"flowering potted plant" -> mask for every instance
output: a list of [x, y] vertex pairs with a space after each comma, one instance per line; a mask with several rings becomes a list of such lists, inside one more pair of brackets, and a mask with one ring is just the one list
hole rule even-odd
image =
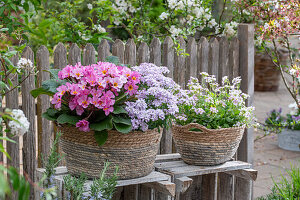
[[293, 151], [300, 151], [300, 114], [295, 104], [290, 104], [292, 105], [288, 106], [294, 109], [288, 114], [284, 117], [282, 114], [282, 110], [281, 107], [278, 111], [274, 109], [268, 115], [268, 116], [265, 121], [265, 125], [264, 130], [268, 132], [274, 132], [278, 133], [278, 146], [283, 149]]
[[89, 177], [97, 177], [103, 168], [104, 162], [108, 161], [119, 167], [118, 178], [123, 179], [134, 178], [147, 175], [152, 171], [161, 136], [159, 129], [167, 127], [172, 117], [178, 110], [176, 98], [173, 91], [177, 86], [172, 79], [165, 77], [164, 73], [168, 72], [167, 68], [145, 63], [131, 69], [127, 67], [107, 62], [100, 62], [87, 66], [83, 66], [79, 63], [74, 66], [69, 65], [58, 72], [57, 80], [49, 80], [44, 82], [41, 88], [32, 91], [32, 95], [36, 97], [40, 94], [48, 94], [53, 96], [51, 103], [55, 106], [47, 110], [43, 115], [47, 119], [55, 121], [62, 132], [61, 142], [62, 150], [66, 153], [67, 169], [72, 174], [78, 175], [84, 172]]
[[202, 83], [195, 78], [191, 78], [188, 84], [188, 90], [183, 90], [178, 93], [179, 103], [179, 112], [176, 117], [173, 127], [173, 134], [175, 143], [182, 158], [186, 163], [196, 165], [215, 165], [223, 163], [231, 159], [238, 147], [243, 135], [245, 127], [251, 125], [254, 118], [253, 115], [254, 107], [248, 107], [244, 104], [249, 95], [240, 92], [240, 83], [241, 79], [239, 77], [232, 79], [232, 85], [226, 76], [222, 78], [222, 85], [217, 84], [215, 76], [202, 72]]

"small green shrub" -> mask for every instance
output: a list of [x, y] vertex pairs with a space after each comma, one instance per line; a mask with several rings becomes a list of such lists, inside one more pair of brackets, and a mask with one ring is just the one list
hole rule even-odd
[[273, 179], [274, 185], [272, 189], [272, 192], [265, 197], [260, 197], [256, 199], [259, 200], [299, 200], [300, 198], [300, 168], [295, 166], [292, 166], [290, 170], [287, 171], [288, 175], [287, 177], [281, 175], [281, 180], [277, 182]]

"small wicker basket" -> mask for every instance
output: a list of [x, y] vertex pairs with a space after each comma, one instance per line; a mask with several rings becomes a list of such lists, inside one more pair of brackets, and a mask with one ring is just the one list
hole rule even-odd
[[106, 174], [106, 175], [110, 176], [114, 173], [115, 167], [113, 166], [118, 166], [119, 170], [117, 174], [119, 179], [131, 179], [145, 176], [153, 171], [154, 167], [155, 158], [157, 154], [161, 137], [161, 133], [156, 130], [149, 130], [145, 132], [137, 131], [130, 132], [129, 134], [123, 134], [113, 130], [108, 132], [108, 138], [106, 142], [103, 146], [99, 147], [95, 140], [93, 131], [87, 132], [80, 132], [77, 128], [68, 126], [59, 127], [62, 133], [60, 144], [62, 150], [66, 155], [66, 164], [69, 173], [78, 177], [82, 173], [86, 174], [88, 178], [94, 178], [98, 177], [106, 161], [110, 161], [111, 165]]
[[[243, 135], [245, 127], [226, 128], [218, 129], [208, 129], [205, 127], [195, 123], [193, 123], [183, 126], [173, 125], [173, 137], [177, 148], [184, 162], [188, 164], [195, 165], [199, 165], [208, 166], [221, 164], [232, 159], [232, 158], [236, 152]], [[202, 132], [198, 131], [189, 131], [194, 128], [202, 130]]]

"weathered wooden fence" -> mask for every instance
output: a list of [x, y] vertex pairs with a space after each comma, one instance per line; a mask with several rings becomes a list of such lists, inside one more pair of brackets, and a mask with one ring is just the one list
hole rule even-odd
[[[197, 42], [193, 37], [186, 41], [180, 37], [178, 38], [181, 48], [185, 49], [190, 56], [186, 57], [179, 55], [174, 51], [172, 39], [168, 36], [162, 44], [158, 39], [153, 39], [149, 47], [146, 43], [142, 43], [137, 47], [131, 38], [124, 44], [121, 40], [117, 40], [110, 46], [107, 40], [102, 40], [96, 51], [93, 45], [87, 44], [83, 51], [75, 44], [72, 44], [68, 52], [61, 42], [55, 47], [53, 68], [62, 68], [69, 64], [73, 65], [78, 62], [82, 62], [83, 65], [87, 65], [102, 61], [109, 55], [119, 56], [121, 63], [136, 65], [145, 62], [149, 62], [168, 67], [170, 71], [169, 75], [184, 88], [191, 75], [198, 78], [200, 72], [207, 72], [215, 75], [219, 81], [224, 74], [232, 78], [238, 76], [242, 76], [242, 90], [252, 96], [246, 104], [251, 105], [253, 97], [254, 63], [253, 25], [245, 24], [241, 24], [238, 28], [238, 36], [229, 41], [224, 37], [214, 38], [208, 39], [203, 37]], [[30, 47], [26, 47], [23, 52], [22, 57], [27, 58], [35, 62], [39, 72], [36, 77], [37, 81], [35, 83], [35, 76], [31, 75], [22, 85], [21, 90], [22, 98], [19, 100], [17, 90], [6, 95], [6, 107], [13, 108], [17, 108], [20, 104], [30, 122], [30, 131], [22, 138], [15, 138], [19, 143], [23, 143], [22, 154], [20, 154], [19, 148], [19, 144], [7, 143], [7, 149], [12, 158], [9, 162], [10, 165], [18, 167], [23, 164], [24, 172], [26, 172], [32, 180], [35, 180], [35, 170], [37, 166], [42, 167], [42, 163], [40, 158], [41, 154], [48, 155], [53, 135], [51, 124], [48, 120], [42, 118], [41, 115], [49, 106], [50, 99], [46, 96], [41, 96], [35, 101], [30, 94], [31, 89], [41, 86], [42, 81], [49, 79], [49, 75], [45, 70], [49, 69], [49, 52], [45, 46], [41, 46], [35, 54], [36, 59], [34, 59], [34, 53]], [[182, 199], [216, 199], [225, 200], [234, 199], [239, 200], [252, 198], [252, 183], [243, 179], [237, 178], [227, 174], [220, 173], [216, 174], [205, 175], [194, 179], [193, 185], [182, 197]], [[253, 134], [252, 129], [248, 129], [245, 134], [238, 150], [237, 159], [252, 163], [253, 147]], [[172, 139], [171, 131], [165, 131], [162, 138], [160, 152], [161, 154], [172, 153], [174, 150]], [[129, 200], [138, 198], [138, 191], [140, 189], [136, 186], [130, 186], [123, 191]], [[18, 57], [16, 56], [12, 59], [13, 63], [17, 63]], [[156, 195], [156, 199], [161, 199], [160, 195]], [[34, 199], [32, 191], [32, 195], [30, 199]], [[13, 81], [17, 82], [17, 78]]]

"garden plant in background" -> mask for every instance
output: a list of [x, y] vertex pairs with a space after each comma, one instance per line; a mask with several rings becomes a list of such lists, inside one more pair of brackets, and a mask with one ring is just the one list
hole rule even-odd
[[267, 195], [266, 197], [260, 197], [256, 199], [259, 200], [284, 200], [293, 199], [295, 200], [300, 198], [300, 168], [296, 166], [291, 166], [291, 170], [287, 170], [288, 176], [281, 176], [281, 180], [277, 181], [273, 180], [274, 185], [271, 190], [272, 190], [272, 193]]
[[242, 138], [245, 127], [251, 127], [254, 122], [254, 114], [253, 116], [254, 107], [247, 107], [245, 101], [249, 96], [241, 92], [240, 87], [241, 80], [239, 77], [232, 79], [232, 85], [226, 76], [222, 78], [222, 85], [218, 84], [214, 75], [209, 75], [205, 72], [201, 72], [202, 80], [200, 84], [197, 78], [191, 78], [188, 84], [188, 90], [183, 90], [178, 93], [179, 105], [179, 112], [175, 119], [175, 123], [173, 126], [173, 132], [174, 140], [181, 155], [183, 160], [189, 164], [198, 165], [214, 165], [223, 163], [231, 159], [235, 153]]
[[[53, 79], [45, 81], [40, 88], [30, 91], [34, 98], [44, 93], [53, 97], [51, 102], [53, 106], [42, 115], [47, 119], [55, 121], [63, 133], [61, 138], [63, 150], [66, 154], [67, 166], [69, 172], [74, 175], [79, 175], [83, 172], [90, 178], [97, 178], [105, 160], [111, 161], [113, 166], [119, 166], [120, 170], [117, 174], [120, 179], [141, 177], [150, 173], [153, 169], [154, 162], [161, 136], [160, 129], [170, 127], [173, 116], [178, 112], [177, 99], [174, 93], [179, 87], [172, 79], [163, 75], [169, 72], [166, 67], [159, 67], [152, 64], [146, 63], [130, 68], [119, 63], [115, 56], [106, 58], [116, 63], [105, 62], [84, 66], [79, 63], [73, 66], [69, 65], [61, 70], [51, 70]], [[108, 170], [107, 174], [112, 175], [114, 171]], [[105, 150], [106, 157], [102, 157]], [[126, 148], [120, 152], [120, 148]], [[80, 163], [86, 163], [83, 167]], [[78, 151], [78, 155], [73, 153]]]

